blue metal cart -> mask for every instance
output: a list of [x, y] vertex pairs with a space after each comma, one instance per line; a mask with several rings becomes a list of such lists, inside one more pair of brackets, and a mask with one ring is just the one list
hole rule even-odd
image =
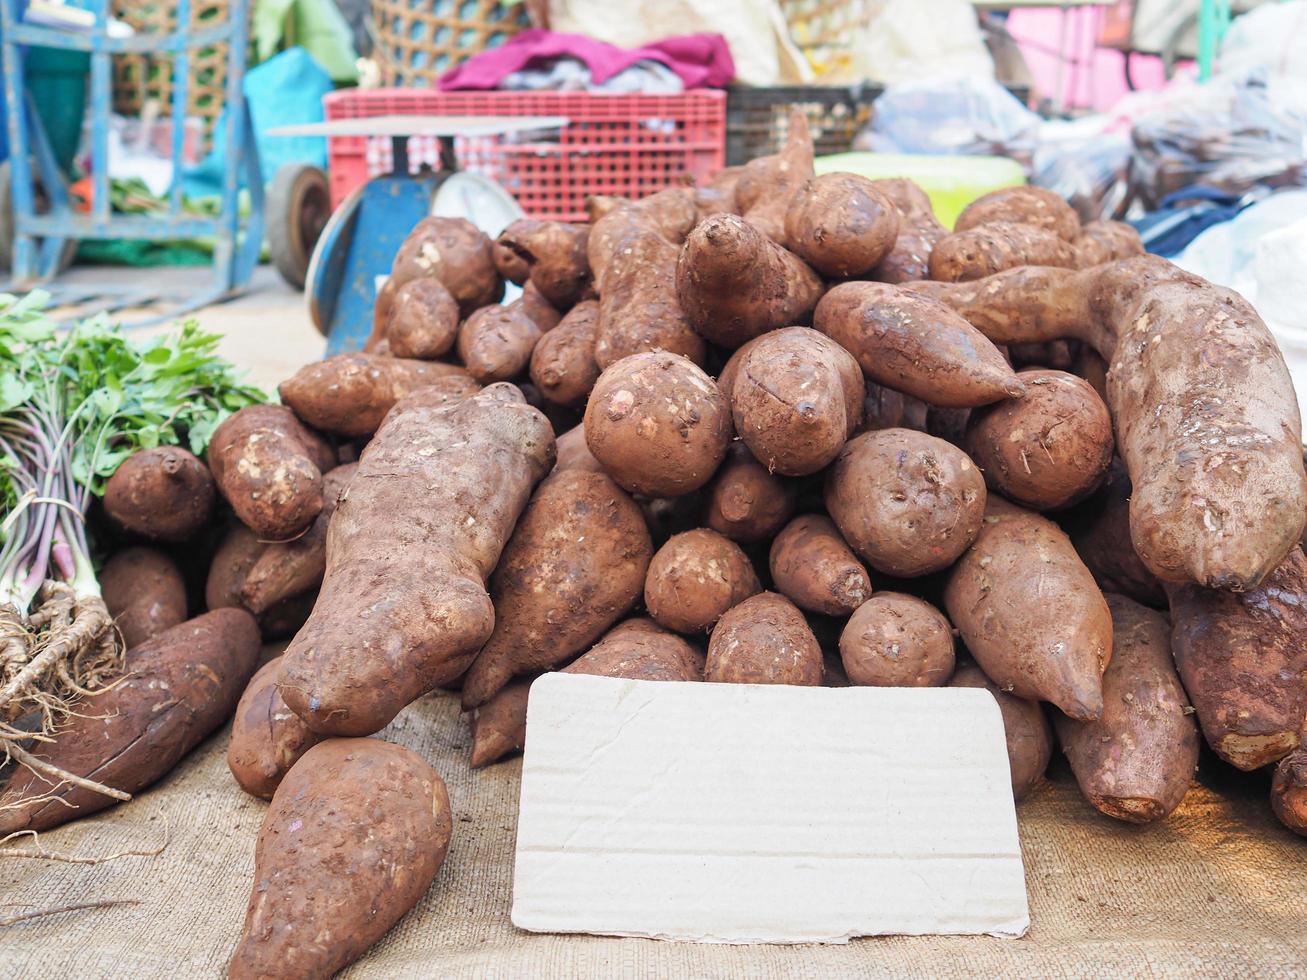
[[[338, 120], [281, 127], [267, 131], [272, 136], [375, 137], [392, 141], [392, 171], [372, 178], [345, 200], [317, 234], [304, 284], [311, 320], [328, 339], [327, 355], [360, 349], [369, 337], [379, 281], [388, 276], [396, 253], [413, 227], [429, 214], [467, 218], [493, 237], [523, 212], [506, 190], [484, 176], [459, 172], [455, 137], [476, 138], [529, 131], [558, 129], [570, 121], [558, 116], [413, 116], [397, 115]], [[436, 137], [440, 143], [440, 169], [409, 174], [408, 139], [414, 136]]]
[[[263, 185], [254, 136], [243, 92], [248, 36], [248, 0], [232, 0], [227, 20], [192, 30], [191, 0], [176, 0], [176, 31], [112, 37], [108, 28], [107, 0], [90, 0], [94, 23], [85, 30], [54, 28], [25, 21], [22, 0], [0, 0], [0, 42], [3, 46], [4, 92], [9, 138], [13, 216], [12, 281], [0, 290], [25, 289], [39, 284], [53, 292], [56, 303], [112, 310], [163, 303], [173, 305], [148, 322], [167, 319], [238, 294], [248, 284], [259, 256], [263, 235]], [[171, 160], [174, 168], [166, 214], [130, 215], [111, 213], [108, 167], [112, 56], [124, 52], [156, 53], [173, 59]], [[24, 80], [24, 47], [89, 51], [90, 59], [91, 160], [93, 197], [90, 213], [76, 212]], [[207, 288], [181, 296], [168, 296], [149, 283], [149, 274], [133, 270], [122, 284], [78, 287], [54, 282], [69, 245], [85, 239], [210, 239], [214, 242], [212, 278]], [[186, 213], [182, 206], [182, 158], [191, 50], [223, 43], [228, 47], [224, 112], [222, 121], [225, 158], [218, 216], [201, 217]], [[244, 217], [241, 212], [242, 175], [250, 204]], [[45, 213], [37, 213], [38, 192], [48, 201]]]

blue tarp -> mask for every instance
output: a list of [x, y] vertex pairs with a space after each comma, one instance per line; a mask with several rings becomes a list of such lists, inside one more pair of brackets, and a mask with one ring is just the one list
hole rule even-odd
[[[322, 97], [335, 89], [332, 80], [305, 49], [294, 46], [248, 72], [244, 86], [254, 126], [264, 182], [270, 182], [282, 164], [303, 162], [326, 168], [327, 160], [326, 139], [319, 137], [275, 137], [265, 135], [269, 129], [284, 125], [317, 122], [323, 120]], [[192, 197], [220, 195], [225, 155], [225, 112], [215, 125], [213, 148], [209, 156], [184, 174], [184, 193]]]

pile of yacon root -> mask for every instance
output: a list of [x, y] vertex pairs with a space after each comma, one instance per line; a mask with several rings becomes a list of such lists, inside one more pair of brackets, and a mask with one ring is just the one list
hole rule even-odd
[[[1243, 770], [1275, 766], [1270, 803], [1288, 829], [1307, 834], [1307, 561], [1300, 546], [1307, 510], [1300, 417], [1289, 375], [1271, 334], [1245, 300], [1145, 253], [1128, 225], [1082, 221], [1056, 194], [1023, 186], [983, 196], [946, 232], [914, 183], [815, 172], [805, 125], [796, 117], [783, 152], [641, 200], [594, 198], [588, 225], [520, 220], [493, 241], [461, 219], [425, 218], [408, 236], [378, 297], [367, 349], [310, 364], [280, 386], [281, 404], [244, 407], [215, 431], [204, 462], [175, 447], [140, 452], [124, 461], [105, 490], [104, 516], [130, 540], [103, 568], [104, 597], [130, 647], [126, 676], [33, 753], [42, 761], [128, 795], [150, 785], [235, 712], [229, 767], [245, 791], [271, 800], [259, 839], [246, 928], [229, 966], [233, 976], [325, 976], [356, 959], [425, 894], [446, 855], [452, 823], [442, 778], [411, 751], [373, 737], [413, 701], [437, 690], [458, 691], [472, 724], [471, 766], [486, 766], [524, 747], [528, 684], [546, 670], [680, 682], [985, 687], [1002, 708], [1017, 799], [1037, 786], [1058, 743], [1089, 805], [1132, 824], [1162, 820], [1178, 806], [1195, 773], [1201, 736], [1220, 759]], [[1, 801], [0, 828], [42, 830], [113, 804], [107, 795], [18, 766]], [[291, 637], [282, 655], [259, 668], [261, 640]], [[208, 612], [188, 620], [198, 563]], [[505, 280], [524, 285], [521, 298], [501, 306]]]

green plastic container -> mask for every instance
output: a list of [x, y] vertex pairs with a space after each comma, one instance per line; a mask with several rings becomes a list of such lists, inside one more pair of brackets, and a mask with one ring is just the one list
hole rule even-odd
[[994, 190], [1026, 183], [1024, 172], [1015, 161], [1004, 157], [974, 156], [942, 156], [883, 154], [867, 152], [848, 152], [819, 157], [815, 161], [815, 173], [850, 172], [872, 179], [903, 177], [915, 180], [930, 197], [938, 220], [951, 229], [962, 210], [975, 199]]
[[27, 85], [41, 119], [58, 165], [65, 174], [69, 174], [80, 141], [83, 124], [90, 59], [90, 52], [32, 46], [26, 51], [25, 64]]

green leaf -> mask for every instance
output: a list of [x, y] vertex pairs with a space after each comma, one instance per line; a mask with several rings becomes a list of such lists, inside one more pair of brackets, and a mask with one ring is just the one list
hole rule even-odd
[[30, 399], [34, 391], [32, 384], [25, 378], [16, 374], [6, 374], [0, 377], [0, 413], [5, 413], [17, 407]]

